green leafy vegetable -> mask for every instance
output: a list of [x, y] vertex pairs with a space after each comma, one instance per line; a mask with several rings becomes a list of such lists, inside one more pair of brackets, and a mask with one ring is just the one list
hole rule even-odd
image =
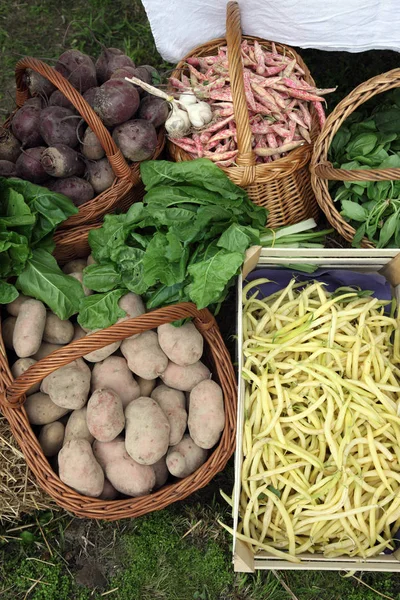
[[113, 324], [121, 317], [125, 317], [127, 313], [118, 306], [118, 302], [123, 295], [128, 292], [124, 289], [118, 289], [102, 294], [96, 294], [85, 297], [81, 300], [78, 319], [78, 323], [83, 327], [91, 330], [105, 328]]
[[19, 294], [17, 289], [16, 289], [14, 285], [8, 283], [3, 281], [0, 281], [0, 298], [2, 299], [2, 303], [9, 303], [16, 299], [17, 298]]

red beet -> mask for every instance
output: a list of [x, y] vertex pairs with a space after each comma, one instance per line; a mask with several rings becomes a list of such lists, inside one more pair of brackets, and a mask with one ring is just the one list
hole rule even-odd
[[22, 153], [18, 158], [15, 165], [17, 177], [38, 184], [42, 183], [48, 179], [48, 175], [43, 168], [41, 162], [41, 157], [46, 148], [42, 146], [30, 148], [22, 152]]
[[116, 127], [113, 132], [113, 138], [124, 156], [131, 161], [139, 162], [150, 158], [156, 149], [157, 141], [157, 135], [154, 126], [146, 120], [136, 119], [122, 124]]
[[91, 87], [83, 94], [83, 98], [87, 101], [89, 105], [93, 108], [95, 96], [97, 91], [100, 88], [96, 87]]
[[15, 177], [16, 175], [16, 166], [14, 163], [7, 160], [0, 160], [0, 176], [5, 177]]
[[40, 133], [41, 110], [39, 107], [32, 104], [25, 105], [17, 111], [12, 120], [11, 126], [13, 135], [27, 148], [39, 146], [44, 142]]
[[94, 63], [88, 55], [84, 54], [78, 50], [70, 49], [63, 53], [59, 58], [54, 68], [63, 75], [81, 94], [91, 87], [97, 86], [96, 69]]
[[104, 157], [105, 152], [98, 139], [95, 133], [88, 127], [85, 132], [81, 149], [82, 153], [87, 159], [92, 160], [98, 160]]
[[85, 165], [79, 154], [71, 148], [65, 145], [60, 144], [46, 149], [41, 156], [41, 164], [48, 175], [63, 178], [83, 175], [85, 171]]
[[35, 71], [27, 68], [24, 76], [25, 82], [30, 92], [31, 96], [43, 96], [47, 99], [55, 89], [55, 86], [47, 79]]
[[157, 128], [164, 123], [168, 117], [170, 110], [168, 102], [167, 102], [161, 98], [149, 95], [142, 99], [140, 104], [139, 109], [137, 114], [140, 119], [146, 120], [153, 124], [153, 126]]
[[55, 90], [51, 95], [49, 101], [49, 106], [58, 106], [62, 107], [67, 108], [75, 112], [76, 112], [76, 110], [74, 106], [65, 96], [61, 91], [57, 90]]
[[66, 108], [55, 106], [51, 106], [42, 110], [40, 114], [40, 133], [48, 146], [53, 146], [59, 144], [63, 144], [74, 148], [78, 143], [77, 131], [77, 126], [79, 122], [79, 117], [70, 110]]
[[3, 128], [5, 127], [0, 127], [0, 160], [3, 160], [11, 162], [15, 162], [21, 152], [21, 147], [19, 142], [9, 129]]
[[108, 80], [117, 69], [128, 66], [135, 68], [135, 65], [131, 58], [124, 54], [121, 50], [114, 48], [105, 48], [96, 61], [96, 71], [98, 80], [101, 84]]
[[123, 79], [126, 77], [135, 77], [136, 75], [136, 68], [128, 66], [124, 66], [126, 67], [119, 68], [111, 75], [110, 79]]
[[67, 178], [58, 179], [49, 185], [50, 190], [63, 194], [71, 199], [76, 206], [79, 206], [90, 200], [94, 197], [94, 190], [90, 183], [84, 179], [75, 176]]
[[121, 79], [113, 79], [104, 83], [99, 89], [95, 96], [94, 109], [108, 128], [123, 123], [132, 117], [136, 112], [139, 106], [140, 99], [138, 93], [132, 85]]
[[88, 177], [89, 181], [97, 195], [109, 188], [112, 184], [115, 178], [113, 171], [109, 162], [107, 158], [102, 158], [101, 160], [93, 161], [88, 162], [87, 169]]

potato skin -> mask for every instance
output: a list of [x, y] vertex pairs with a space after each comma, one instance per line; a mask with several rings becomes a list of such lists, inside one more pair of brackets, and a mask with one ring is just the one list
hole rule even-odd
[[1, 331], [4, 344], [7, 349], [13, 350], [13, 334], [15, 327], [16, 321], [16, 317], [11, 316], [4, 319], [1, 323]]
[[41, 430], [38, 438], [44, 454], [47, 457], [53, 457], [59, 452], [63, 445], [64, 436], [65, 428], [63, 424], [59, 421], [55, 421], [55, 422], [44, 425]]
[[27, 397], [24, 406], [25, 410], [26, 410], [29, 422], [34, 425], [43, 425], [54, 422], [62, 417], [69, 412], [68, 408], [61, 407], [55, 404], [51, 401], [50, 396], [42, 392], [38, 392]]
[[74, 333], [74, 325], [68, 320], [61, 320], [56, 314], [49, 312], [47, 314], [46, 322], [43, 334], [43, 341], [48, 343], [57, 344], [68, 344], [72, 340]]
[[86, 403], [88, 398], [90, 388], [91, 372], [89, 368], [82, 359], [77, 359], [72, 362], [58, 369], [43, 379], [41, 386], [41, 391], [48, 394], [53, 402], [59, 406], [72, 410], [79, 409], [83, 407]]
[[133, 400], [141, 396], [139, 385], [133, 377], [132, 373], [129, 369], [125, 358], [116, 356], [110, 356], [100, 363], [96, 363], [92, 372], [91, 389], [93, 393], [96, 389], [107, 388], [113, 390], [117, 393], [121, 400], [124, 408]]
[[145, 306], [141, 297], [133, 292], [130, 292], [121, 297], [118, 303], [119, 307], [126, 312], [127, 316], [123, 319], [130, 318], [134, 318], [143, 314], [146, 312]]
[[39, 349], [41, 344], [46, 320], [46, 309], [43, 303], [34, 299], [28, 299], [21, 305], [15, 325], [13, 336], [13, 343], [14, 349], [18, 357], [22, 358], [29, 357], [36, 353]]
[[186, 400], [184, 393], [164, 385], [160, 385], [155, 388], [152, 393], [151, 396], [159, 405], [167, 417], [170, 425], [170, 430], [169, 445], [173, 446], [179, 443], [185, 432], [187, 424], [187, 413], [185, 408]]
[[105, 470], [107, 464], [115, 460], [119, 460], [123, 455], [125, 451], [125, 440], [120, 436], [119, 436], [110, 442], [102, 442], [95, 440], [92, 447], [94, 455], [97, 461], [101, 466]]
[[20, 295], [12, 302], [7, 304], [6, 307], [8, 313], [13, 316], [16, 317], [18, 316], [20, 309], [23, 303], [29, 299], [29, 297], [22, 294], [18, 294]]
[[125, 424], [125, 418], [121, 399], [112, 389], [98, 389], [90, 396], [87, 406], [87, 425], [90, 432], [94, 438], [102, 442], [109, 442], [115, 439], [121, 432], [124, 428]]
[[180, 327], [176, 327], [170, 323], [159, 326], [157, 330], [159, 343], [161, 348], [167, 356], [169, 360], [180, 366], [187, 366], [195, 363], [201, 359], [203, 352], [203, 348], [204, 344], [202, 335], [196, 328], [192, 322], [189, 322]]
[[[121, 341], [117, 341], [102, 348], [93, 351], [85, 355], [84, 354], [84, 359], [89, 362], [93, 362], [95, 363], [103, 361], [107, 358], [112, 354], [118, 350], [121, 344]], [[90, 335], [98, 331], [102, 331], [100, 329], [96, 329], [91, 331], [86, 334]]]
[[140, 396], [150, 397], [152, 392], [156, 386], [157, 380], [155, 379], [148, 380], [138, 376], [137, 375], [136, 380], [140, 389]]
[[207, 451], [197, 446], [189, 435], [186, 434], [178, 444], [169, 448], [166, 459], [167, 468], [172, 475], [179, 478], [184, 478], [196, 471], [206, 460], [207, 456]]
[[[14, 378], [16, 378], [23, 374], [30, 366], [34, 365], [37, 361], [32, 358], [20, 358], [12, 365], [11, 370]], [[27, 396], [40, 391], [40, 382], [38, 382], [32, 386], [26, 393]]]
[[53, 352], [63, 347], [63, 345], [53, 344], [48, 343], [46, 342], [42, 342], [40, 346], [38, 351], [31, 357], [38, 361], [47, 356]]
[[168, 365], [164, 372], [160, 376], [160, 377], [164, 384], [175, 389], [188, 392], [192, 390], [199, 382], [210, 378], [211, 374], [208, 368], [200, 361], [188, 366], [184, 367], [177, 365], [169, 360]]
[[147, 380], [155, 379], [167, 369], [168, 362], [168, 358], [161, 349], [158, 342], [158, 338], [156, 333], [152, 331], [146, 331], [132, 338], [124, 339], [121, 345], [121, 351], [127, 360], [128, 366], [133, 373]]
[[73, 439], [83, 439], [87, 440], [91, 445], [94, 439], [87, 426], [87, 408], [86, 406], [82, 408], [72, 411], [67, 422], [65, 427], [64, 444]]
[[188, 425], [190, 435], [195, 443], [200, 447], [206, 449], [212, 448], [218, 441], [224, 428], [225, 422], [224, 402], [222, 389], [217, 383], [211, 380], [204, 380], [195, 386], [190, 393], [190, 399]]
[[154, 471], [155, 475], [155, 484], [154, 489], [158, 489], [162, 487], [166, 482], [168, 478], [169, 474], [166, 463], [166, 456], [163, 456], [162, 458], [151, 466]]
[[68, 275], [69, 274], [77, 272], [81, 272], [82, 273], [84, 269], [87, 265], [86, 260], [82, 259], [76, 259], [66, 263], [62, 269], [63, 272]]
[[113, 500], [118, 496], [118, 492], [112, 485], [109, 480], [105, 479], [104, 484], [103, 490], [99, 498], [103, 500]]
[[126, 423], [126, 431], [125, 444], [127, 452], [136, 462], [146, 465], [151, 465], [157, 462], [160, 458], [166, 454], [169, 444], [170, 426], [167, 418], [157, 402], [151, 398], [144, 397], [140, 397], [129, 404], [125, 411]]
[[101, 467], [94, 457], [91, 446], [87, 440], [80, 439], [78, 440], [71, 440], [67, 442], [60, 451], [58, 455], [59, 469], [59, 477], [65, 484], [74, 489], [83, 495], [94, 497], [100, 496], [104, 487], [104, 474]]

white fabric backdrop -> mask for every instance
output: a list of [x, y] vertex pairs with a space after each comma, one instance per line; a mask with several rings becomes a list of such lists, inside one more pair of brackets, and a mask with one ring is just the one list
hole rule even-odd
[[[343, 50], [351, 52], [359, 52], [371, 49], [385, 49], [400, 50], [400, 0], [240, 0], [240, 7], [243, 33], [253, 35], [266, 39], [304, 48], [314, 48], [324, 50]], [[158, 50], [165, 60], [176, 63], [194, 47], [217, 37], [225, 36], [226, 0], [142, 0], [149, 19]]]

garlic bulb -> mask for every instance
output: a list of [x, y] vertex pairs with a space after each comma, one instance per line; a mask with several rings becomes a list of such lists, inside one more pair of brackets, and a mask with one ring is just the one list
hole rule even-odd
[[185, 136], [190, 130], [191, 126], [191, 122], [189, 116], [187, 112], [179, 108], [175, 102], [171, 102], [172, 109], [171, 113], [165, 123], [165, 128], [167, 132], [172, 138], [174, 137], [176, 138]]
[[212, 114], [211, 107], [205, 102], [202, 101], [192, 105], [188, 105], [185, 107], [188, 113], [190, 121], [193, 127], [199, 128], [203, 127], [207, 124], [212, 120]]
[[197, 104], [197, 99], [193, 91], [188, 90], [180, 95], [179, 98], [179, 103], [185, 105], [185, 106]]

